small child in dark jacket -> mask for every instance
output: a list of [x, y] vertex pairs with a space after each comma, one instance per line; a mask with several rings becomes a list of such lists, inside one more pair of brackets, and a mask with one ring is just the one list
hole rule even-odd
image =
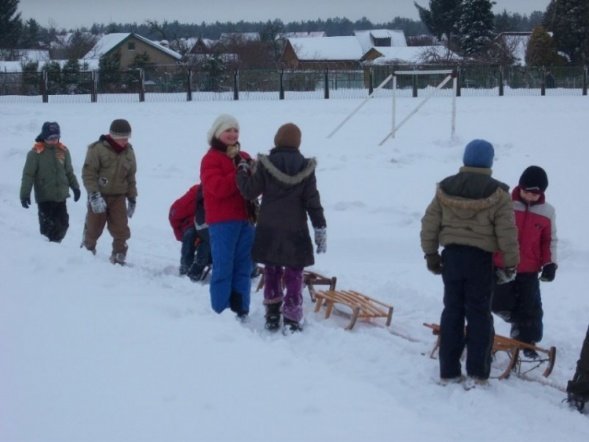
[[[529, 166], [521, 175], [518, 186], [513, 189], [512, 196], [518, 235], [520, 259], [515, 280], [501, 284], [500, 280], [494, 289], [492, 311], [511, 324], [511, 337], [526, 343], [534, 344], [540, 341], [543, 335], [543, 313], [539, 281], [550, 282], [554, 280], [557, 267], [556, 255], [557, 241], [554, 207], [545, 201], [545, 192], [548, 186], [547, 173], [540, 166]], [[537, 359], [538, 355], [533, 349], [524, 349], [524, 357]], [[498, 267], [502, 266], [502, 255], [496, 254], [495, 263]]]
[[38, 208], [38, 214], [40, 233], [48, 238], [52, 242], [60, 243], [65, 236], [69, 226], [69, 216], [67, 211], [66, 200], [69, 196], [69, 189], [73, 191], [74, 201], [78, 201], [80, 197], [80, 187], [73, 170], [70, 152], [65, 145], [60, 142], [60, 128], [58, 122], [45, 122], [40, 133], [35, 140], [34, 146], [28, 153], [23, 171], [20, 192], [21, 205], [27, 210], [31, 204], [30, 192], [33, 188]]
[[582, 346], [579, 359], [577, 363], [576, 370], [572, 380], [567, 383], [567, 399], [570, 405], [576, 407], [581, 412], [583, 412], [586, 403], [589, 402], [589, 329], [588, 327]]
[[254, 261], [265, 265], [264, 272], [264, 302], [266, 309], [266, 330], [279, 330], [282, 311], [285, 330], [293, 332], [302, 331], [303, 307], [303, 268], [314, 263], [313, 248], [307, 223], [307, 215], [314, 229], [314, 236], [318, 253], [324, 253], [326, 249], [326, 223], [315, 176], [316, 162], [314, 158], [309, 159], [300, 154], [301, 132], [296, 125], [289, 123], [279, 127], [274, 139], [275, 146], [268, 155], [259, 155], [254, 172], [251, 176], [248, 171], [251, 166], [246, 161], [240, 162], [237, 177], [238, 187], [244, 198], [250, 200], [262, 195], [262, 200], [253, 243], [252, 254]]
[[199, 281], [203, 279], [205, 268], [211, 264], [211, 254], [208, 227], [205, 222], [204, 207], [202, 190], [202, 186], [198, 185], [194, 185], [181, 197], [176, 200], [170, 208], [169, 215], [169, 220], [177, 240], [182, 242], [179, 275], [186, 275], [193, 281]]

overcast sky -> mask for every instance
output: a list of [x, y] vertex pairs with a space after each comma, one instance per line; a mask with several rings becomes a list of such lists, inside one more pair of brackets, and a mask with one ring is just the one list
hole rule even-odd
[[[33, 18], [44, 27], [53, 26], [59, 29], [89, 26], [95, 23], [142, 23], [148, 20], [156, 20], [160, 22], [177, 20], [182, 23], [221, 22], [236, 21], [264, 21], [279, 18], [284, 22], [344, 17], [354, 21], [365, 16], [374, 23], [388, 22], [397, 16], [414, 19], [419, 19], [413, 0], [90, 0], [20, 0], [18, 10], [24, 20]], [[495, 0], [494, 12], [498, 13], [504, 10], [514, 13], [527, 14], [535, 10], [544, 11], [550, 0]], [[418, 4], [429, 8], [429, 0], [416, 0]]]

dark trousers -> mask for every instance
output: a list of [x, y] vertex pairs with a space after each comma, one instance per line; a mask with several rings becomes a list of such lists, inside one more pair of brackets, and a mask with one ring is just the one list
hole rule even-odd
[[589, 400], [589, 328], [588, 328], [585, 336], [574, 376], [572, 380], [568, 382], [567, 389], [567, 393], [572, 393], [585, 400]]
[[543, 313], [538, 275], [534, 272], [532, 273], [518, 273], [515, 280], [506, 284], [495, 285], [492, 304], [492, 310], [499, 316], [511, 324], [511, 337], [527, 343], [536, 343], [542, 340], [543, 334]]
[[440, 323], [441, 328], [439, 357], [440, 363], [440, 377], [445, 378], [453, 378], [461, 375], [460, 359], [466, 345], [466, 371], [468, 375], [484, 379], [488, 378], [490, 373], [491, 353], [494, 336], [493, 320], [491, 312], [491, 301], [493, 285], [493, 277], [492, 254], [474, 247], [453, 245], [445, 248], [442, 254], [444, 290], [444, 306]]
[[51, 242], [60, 242], [65, 236], [69, 226], [69, 218], [65, 201], [59, 202], [50, 201], [38, 203], [38, 213], [40, 229], [40, 233], [48, 238]]
[[189, 227], [184, 233], [182, 238], [181, 255], [180, 265], [188, 270], [194, 264], [202, 269], [211, 263], [211, 255], [209, 233], [207, 228], [198, 230], [194, 227]]

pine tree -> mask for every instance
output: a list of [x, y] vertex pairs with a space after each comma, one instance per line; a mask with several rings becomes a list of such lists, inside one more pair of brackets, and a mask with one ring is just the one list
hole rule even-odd
[[572, 64], [581, 65], [589, 63], [589, 0], [552, 0], [548, 6], [544, 18], [544, 25], [547, 30], [553, 32], [553, 37], [557, 50], [566, 54]]
[[19, 0], [2, 0], [0, 3], [0, 48], [7, 49], [13, 49], [17, 47], [22, 25], [20, 13], [16, 13]]
[[552, 38], [546, 30], [542, 26], [538, 26], [533, 31], [527, 46], [525, 58], [526, 64], [530, 66], [544, 66], [546, 67], [564, 64], [564, 60], [558, 55]]
[[494, 2], [490, 0], [464, 0], [461, 9], [460, 18], [457, 25], [459, 43], [464, 54], [470, 56], [483, 56], [492, 43], [494, 36], [494, 15], [492, 11], [492, 6]]
[[429, 0], [430, 9], [429, 10], [414, 2], [419, 14], [421, 20], [432, 34], [440, 39], [445, 35], [450, 42], [453, 38], [457, 29], [457, 23], [460, 17], [461, 6], [464, 0]]

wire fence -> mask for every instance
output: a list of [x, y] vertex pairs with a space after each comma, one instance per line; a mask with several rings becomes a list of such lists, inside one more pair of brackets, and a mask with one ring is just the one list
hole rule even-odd
[[[390, 75], [396, 71], [408, 67], [378, 66], [364, 69], [346, 70], [285, 70], [268, 69], [225, 71], [215, 73], [189, 69], [185, 66], [174, 65], [122, 71], [43, 72], [0, 72], [0, 103], [67, 103], [96, 102], [100, 103], [127, 102], [227, 101], [236, 100], [350, 99], [365, 98]], [[563, 67], [551, 69], [528, 67], [468, 66], [459, 68], [449, 67], [457, 74], [458, 96], [509, 96], [536, 95], [541, 96], [587, 96], [587, 67]], [[425, 75], [406, 75], [398, 77], [395, 95], [419, 97], [426, 91], [430, 93], [440, 81], [440, 74]], [[393, 95], [392, 85], [390, 81], [377, 91], [379, 95]], [[432, 92], [436, 95], [448, 95], [453, 93], [450, 83], [444, 87]], [[420, 66], [419, 70], [428, 70]], [[438, 70], [444, 67], [436, 66]]]

